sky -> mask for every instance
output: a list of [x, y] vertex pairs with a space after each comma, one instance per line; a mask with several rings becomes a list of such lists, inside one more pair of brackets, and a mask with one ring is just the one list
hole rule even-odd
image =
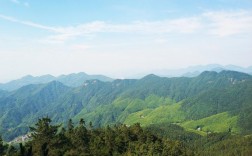
[[126, 78], [141, 73], [146, 73], [166, 69], [178, 69], [196, 65], [217, 64], [226, 65], [230, 64], [247, 67], [252, 65], [252, 0], [105, 0], [20, 0], [0, 0], [0, 82], [6, 82], [29, 74], [35, 76], [47, 74], [57, 75], [81, 72], [85, 72], [89, 74], [101, 74], [116, 78]]

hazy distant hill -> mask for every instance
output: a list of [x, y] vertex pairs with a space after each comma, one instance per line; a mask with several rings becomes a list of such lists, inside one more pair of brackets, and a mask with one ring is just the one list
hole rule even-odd
[[196, 131], [195, 129], [200, 126], [203, 134], [208, 131], [219, 132], [225, 132], [231, 128], [233, 133], [246, 134], [252, 134], [252, 125], [251, 121], [252, 115], [252, 76], [247, 74], [233, 71], [228, 71], [214, 72], [206, 71], [195, 77], [190, 78], [186, 77], [169, 78], [161, 77], [152, 74], [144, 77], [138, 80], [135, 79], [115, 80], [111, 82], [105, 82], [97, 80], [88, 80], [78, 87], [68, 87], [62, 83], [55, 81], [45, 84], [33, 84], [22, 87], [19, 89], [8, 93], [4, 92], [4, 96], [0, 97], [0, 133], [3, 133], [5, 139], [9, 140], [16, 136], [27, 132], [29, 126], [38, 118], [42, 116], [48, 116], [57, 122], [64, 122], [70, 118], [77, 122], [80, 118], [84, 118], [87, 122], [92, 121], [95, 126], [103, 126], [115, 123], [124, 123], [129, 125], [138, 122], [145, 126], [156, 124], [177, 123], [189, 131]]
[[252, 72], [252, 66], [246, 68], [233, 65], [229, 65], [225, 66], [217, 64], [208, 64], [210, 65], [205, 65], [191, 66], [187, 68], [178, 69], [174, 70], [165, 70], [153, 71], [155, 74], [170, 77], [178, 77], [182, 76], [189, 77], [193, 77], [198, 76], [201, 72], [206, 71], [214, 71], [219, 72], [223, 70], [228, 70], [241, 72], [251, 74]]
[[67, 75], [62, 75], [56, 78], [55, 80], [56, 80], [68, 86], [76, 87], [81, 85], [85, 82], [83, 81], [90, 80], [94, 80], [94, 79], [106, 82], [113, 81], [113, 79], [102, 75], [89, 75], [83, 72], [79, 72], [81, 73], [75, 73]]
[[42, 76], [34, 77], [30, 75], [26, 75], [28, 76], [25, 76], [19, 79], [8, 82], [9, 83], [0, 84], [0, 89], [5, 90], [10, 90], [8, 91], [14, 90], [26, 85], [30, 84], [34, 84], [47, 83], [54, 80], [56, 78], [50, 75], [46, 75]]
[[5, 90], [12, 91], [17, 89], [23, 86], [30, 84], [42, 84], [50, 82], [55, 80], [61, 82], [66, 85], [69, 86], [74, 87], [79, 86], [84, 83], [84, 81], [88, 80], [95, 79], [103, 81], [110, 81], [114, 80], [110, 78], [102, 75], [89, 75], [83, 72], [79, 73], [75, 73], [67, 75], [62, 75], [58, 77], [55, 77], [51, 75], [47, 75], [39, 76], [35, 77], [30, 75], [23, 77], [19, 79], [8, 82], [9, 83], [0, 84], [0, 89]]

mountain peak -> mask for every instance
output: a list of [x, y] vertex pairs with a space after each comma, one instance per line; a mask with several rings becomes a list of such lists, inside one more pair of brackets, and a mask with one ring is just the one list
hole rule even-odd
[[30, 79], [35, 77], [31, 75], [27, 75], [25, 76], [24, 76], [20, 79]]
[[84, 72], [80, 72], [78, 73], [73, 73], [65, 75], [66, 74], [61, 75], [57, 77], [59, 79], [67, 77], [69, 77], [74, 76], [72, 77], [77, 76], [85, 76], [89, 75]]
[[219, 73], [219, 74], [223, 76], [230, 77], [239, 78], [237, 79], [245, 78], [249, 78], [252, 76], [250, 75], [249, 74], [236, 71], [224, 70]]
[[159, 78], [160, 77], [154, 74], [149, 74], [145, 76], [144, 75], [143, 79], [155, 78]]

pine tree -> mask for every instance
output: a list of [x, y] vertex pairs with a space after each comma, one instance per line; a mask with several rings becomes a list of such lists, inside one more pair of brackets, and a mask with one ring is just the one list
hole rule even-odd
[[32, 132], [31, 137], [32, 135], [32, 139], [33, 153], [40, 155], [39, 154], [46, 156], [47, 155], [48, 155], [50, 147], [52, 147], [52, 143], [53, 139], [55, 139], [57, 131], [60, 126], [61, 125], [50, 125], [51, 121], [51, 119], [47, 117], [45, 118], [39, 119], [37, 123], [36, 122], [35, 127], [30, 127], [30, 128]]
[[4, 155], [6, 147], [5, 147], [3, 143], [2, 136], [0, 134], [0, 156], [3, 155]]
[[14, 146], [11, 145], [11, 147], [10, 145], [7, 151], [7, 155], [9, 156], [12, 156], [16, 154], [17, 152], [17, 151]]
[[25, 156], [25, 148], [22, 144], [21, 142], [19, 145], [19, 152], [20, 150], [19, 156]]
[[72, 140], [73, 142], [73, 146], [74, 144], [75, 148], [82, 152], [84, 152], [84, 153], [89, 151], [88, 147], [89, 143], [89, 138], [90, 140], [88, 133], [88, 132], [85, 126], [85, 122], [84, 119], [81, 118], [79, 122], [79, 124], [74, 130], [74, 135]]
[[68, 130], [68, 132], [71, 132], [69, 133], [73, 132], [74, 128], [74, 123], [73, 125], [72, 119], [69, 119], [67, 126]]

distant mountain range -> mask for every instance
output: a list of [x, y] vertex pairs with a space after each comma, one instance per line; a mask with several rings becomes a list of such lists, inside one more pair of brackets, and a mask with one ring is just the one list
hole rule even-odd
[[[36, 122], [39, 117], [49, 116], [56, 122], [65, 122], [71, 117], [74, 122], [78, 122], [80, 118], [84, 118], [86, 122], [92, 121], [94, 126], [105, 126], [110, 124], [121, 123], [128, 125], [138, 122], [143, 126], [172, 123], [182, 127], [191, 132], [199, 133], [197, 129], [200, 127], [202, 135], [210, 132], [221, 132], [232, 131], [232, 133], [245, 134], [252, 134], [252, 76], [244, 73], [233, 71], [223, 71], [219, 72], [211, 71], [205, 71], [198, 76], [189, 78], [187, 77], [180, 77], [172, 78], [160, 77], [152, 74], [146, 76], [141, 79], [129, 79], [109, 81], [91, 80], [87, 80], [77, 87], [70, 87], [58, 81], [52, 81], [48, 83], [40, 84], [30, 84], [13, 91], [0, 91], [0, 133], [2, 133], [5, 140], [10, 140], [19, 135], [27, 133], [28, 127]], [[70, 83], [75, 84], [74, 80]]]
[[223, 70], [228, 70], [241, 72], [250, 74], [251, 76], [252, 74], [252, 66], [250, 66], [246, 68], [233, 65], [227, 65], [225, 66], [217, 64], [208, 64], [210, 65], [205, 65], [191, 66], [187, 68], [178, 69], [172, 70], [163, 70], [153, 71], [153, 73], [154, 73], [161, 76], [170, 77], [182, 77], [180, 76], [189, 77], [193, 77], [197, 76], [204, 71], [214, 71], [219, 72]]
[[81, 73], [75, 73], [67, 75], [63, 75], [56, 77], [55, 77], [51, 75], [46, 75], [34, 77], [35, 76], [28, 75], [19, 79], [8, 82], [9, 83], [0, 84], [0, 89], [3, 90], [12, 91], [27, 85], [32, 84], [42, 84], [47, 83], [53, 81], [58, 81], [62, 83], [67, 86], [74, 87], [80, 86], [81, 85], [87, 80], [96, 79], [102, 81], [111, 81], [114, 79], [101, 75], [89, 75], [83, 72], [79, 72]]
[[[71, 87], [75, 87], [80, 86], [85, 82], [83, 81], [95, 79], [106, 82], [110, 82], [114, 80], [113, 79], [109, 77], [102, 75], [89, 75], [83, 72], [79, 72], [81, 73], [74, 73], [67, 75], [63, 75], [56, 77], [51, 75], [47, 75], [37, 76], [35, 77], [31, 75], [28, 75], [16, 80], [13, 80], [7, 83], [0, 83], [0, 90], [12, 91], [22, 87], [26, 85], [33, 84], [38, 84], [47, 83], [53, 81], [57, 81], [62, 83], [67, 86]], [[214, 71], [219, 72], [225, 70], [236, 71], [246, 73], [252, 75], [252, 66], [245, 68], [233, 65], [221, 66], [223, 65], [213, 64], [208, 64], [210, 65], [205, 65], [191, 66], [187, 68], [178, 69], [174, 70], [158, 70], [151, 72], [159, 76], [166, 77], [195, 77], [199, 75], [204, 71]], [[134, 78], [138, 78], [138, 79], [148, 74], [138, 74], [137, 76], [133, 76]]]

